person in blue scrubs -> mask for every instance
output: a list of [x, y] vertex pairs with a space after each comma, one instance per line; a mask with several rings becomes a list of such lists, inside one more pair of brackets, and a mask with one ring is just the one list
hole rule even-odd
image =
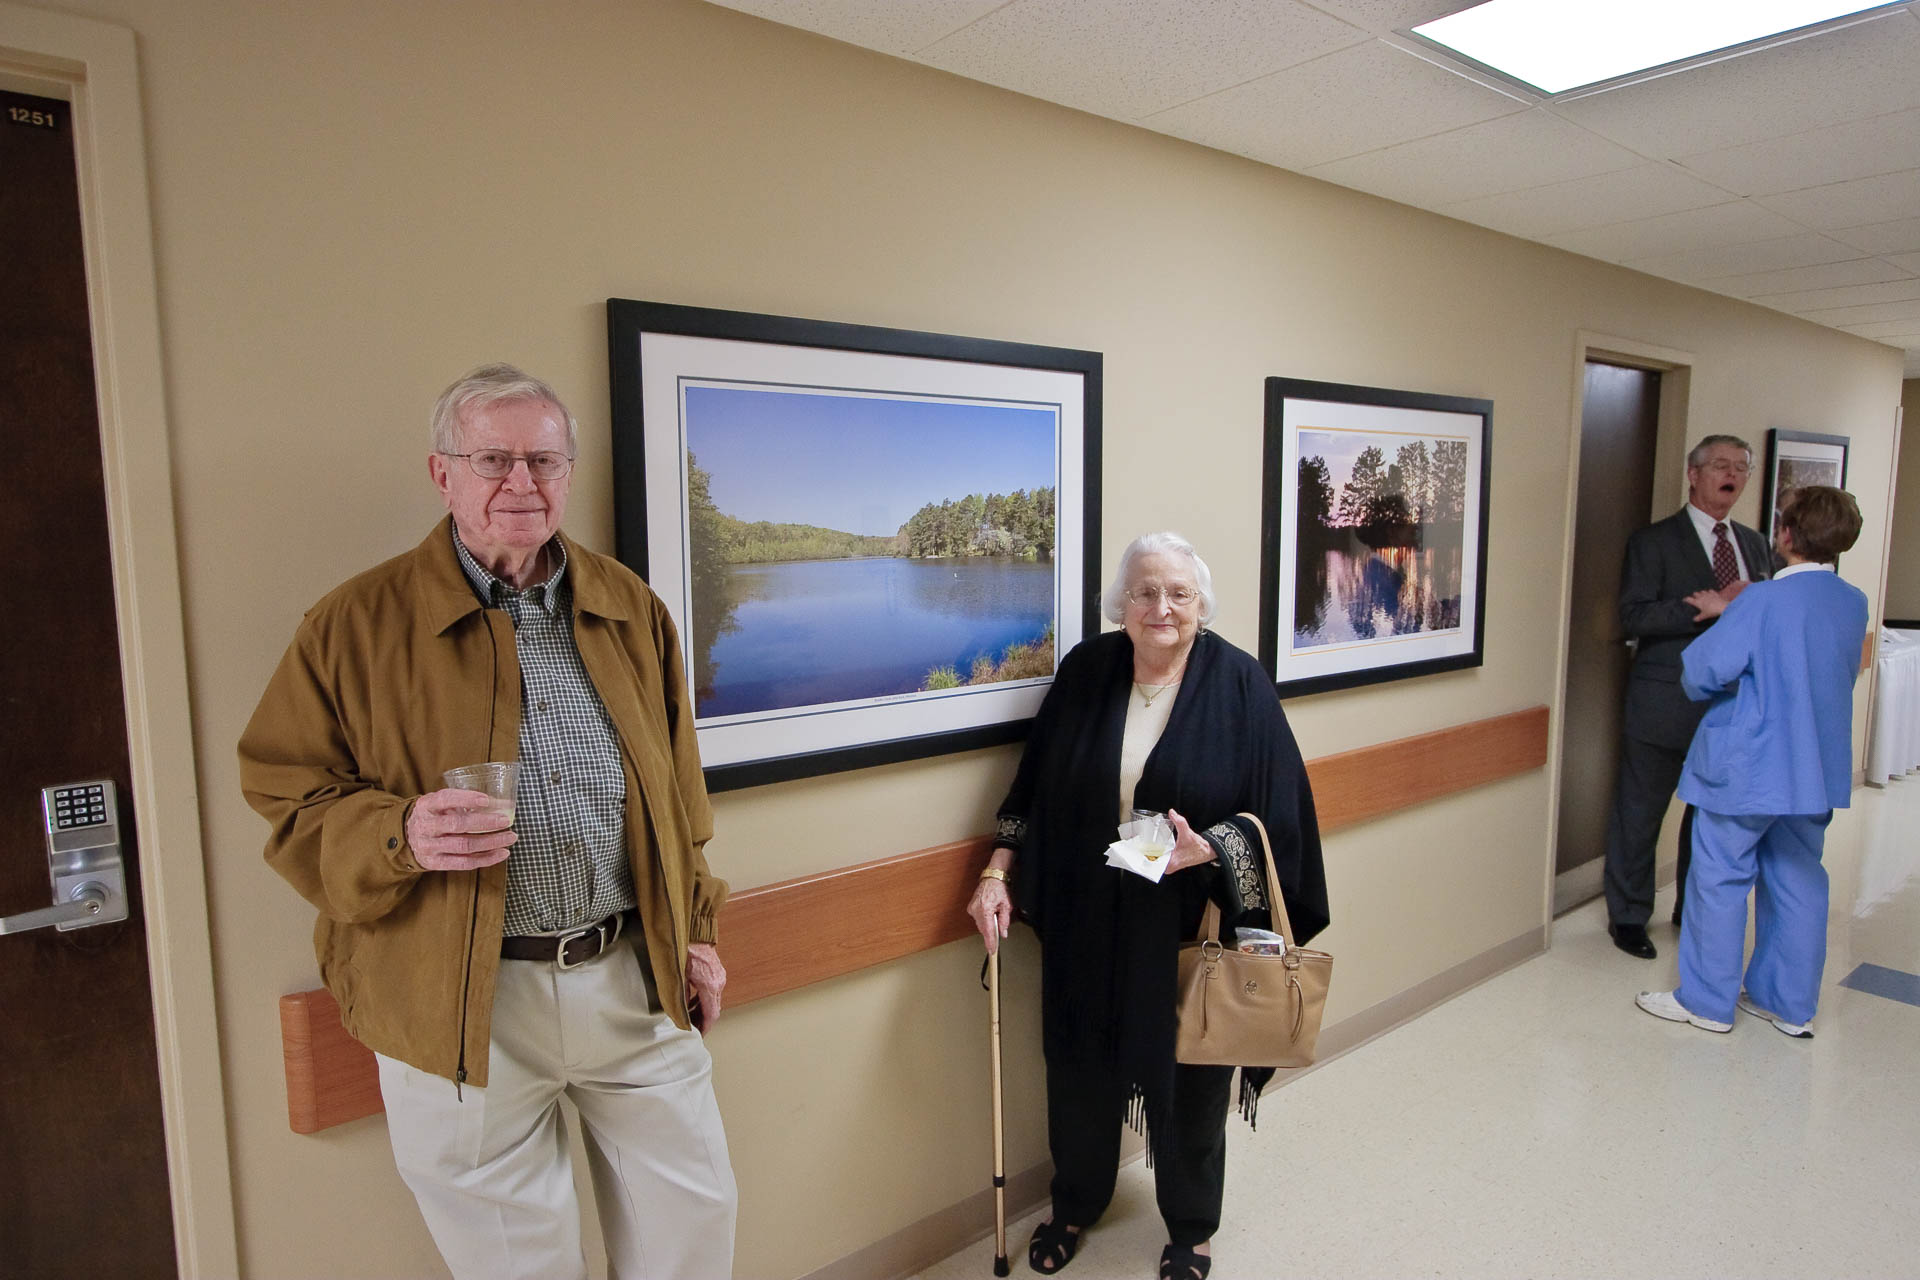
[[[1852, 690], [1860, 665], [1868, 620], [1867, 598], [1834, 571], [1839, 554], [1853, 547], [1863, 522], [1853, 496], [1835, 487], [1809, 486], [1786, 493], [1775, 521], [1774, 547], [1787, 565], [1769, 581], [1750, 584], [1683, 654], [1682, 686], [1689, 698], [1710, 703], [1686, 758], [1678, 795], [1697, 808], [1678, 959], [1680, 984], [1674, 991], [1640, 993], [1635, 1003], [1657, 1017], [1723, 1033], [1731, 1029], [1737, 1008], [1764, 1019], [1789, 1036], [1811, 1038], [1826, 951], [1828, 878], [1820, 858], [1833, 809], [1849, 805], [1852, 779]], [[1755, 944], [1750, 961], [1742, 967], [1749, 892], [1754, 896]]]

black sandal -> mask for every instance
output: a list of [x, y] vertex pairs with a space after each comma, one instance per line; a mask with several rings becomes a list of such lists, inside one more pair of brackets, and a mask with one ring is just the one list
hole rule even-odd
[[1029, 1245], [1028, 1258], [1031, 1270], [1044, 1274], [1054, 1274], [1065, 1268], [1071, 1261], [1078, 1249], [1082, 1233], [1051, 1221], [1037, 1225]]
[[1205, 1280], [1211, 1265], [1210, 1256], [1197, 1253], [1193, 1249], [1169, 1243], [1162, 1251], [1158, 1275], [1160, 1280]]

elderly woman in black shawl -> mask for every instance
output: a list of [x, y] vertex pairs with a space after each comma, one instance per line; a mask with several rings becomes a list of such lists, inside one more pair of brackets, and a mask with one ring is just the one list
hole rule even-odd
[[[1259, 834], [1239, 813], [1254, 812], [1266, 826], [1296, 940], [1304, 943], [1329, 922], [1324, 873], [1313, 803], [1303, 762], [1269, 677], [1255, 659], [1205, 629], [1215, 610], [1210, 571], [1185, 538], [1158, 532], [1130, 543], [1103, 601], [1105, 616], [1124, 627], [1079, 644], [1063, 659], [1033, 726], [1016, 778], [999, 812], [995, 851], [968, 908], [991, 953], [1009, 930], [1015, 905], [1041, 937], [1043, 1042], [1047, 1076], [1049, 1142], [1055, 1166], [1051, 1220], [1037, 1228], [1028, 1251], [1032, 1269], [1050, 1275], [1066, 1266], [1113, 1196], [1123, 1120], [1145, 1130], [1160, 1210], [1170, 1236], [1159, 1267], [1164, 1280], [1203, 1280], [1210, 1266], [1209, 1243], [1220, 1221], [1232, 1067], [1176, 1064], [1176, 948], [1196, 934], [1207, 899], [1220, 902], [1226, 924], [1270, 928]], [[1177, 839], [1158, 883], [1107, 864], [1103, 853], [1135, 807], [1165, 812]], [[1270, 1070], [1242, 1069], [1238, 1106], [1250, 1123]]]

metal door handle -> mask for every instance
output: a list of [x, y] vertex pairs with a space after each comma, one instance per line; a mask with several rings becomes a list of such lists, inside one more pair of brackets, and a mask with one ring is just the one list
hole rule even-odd
[[53, 906], [0, 918], [0, 935], [53, 927], [65, 932], [121, 921], [130, 916], [124, 860], [120, 843], [116, 786], [109, 778], [42, 788], [42, 805]]
[[88, 922], [105, 911], [111, 895], [106, 886], [90, 881], [73, 889], [70, 901], [45, 908], [0, 918], [0, 935], [24, 932], [37, 929]]

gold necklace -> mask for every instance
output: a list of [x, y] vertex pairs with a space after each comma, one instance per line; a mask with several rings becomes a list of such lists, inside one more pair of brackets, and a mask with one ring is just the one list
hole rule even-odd
[[[1164, 694], [1166, 690], [1176, 687], [1181, 683], [1181, 677], [1177, 677], [1172, 681], [1166, 684], [1149, 686], [1135, 680], [1134, 685], [1141, 695], [1144, 707], [1150, 708], [1155, 700]], [[1155, 691], [1150, 695], [1146, 692], [1150, 687]]]

